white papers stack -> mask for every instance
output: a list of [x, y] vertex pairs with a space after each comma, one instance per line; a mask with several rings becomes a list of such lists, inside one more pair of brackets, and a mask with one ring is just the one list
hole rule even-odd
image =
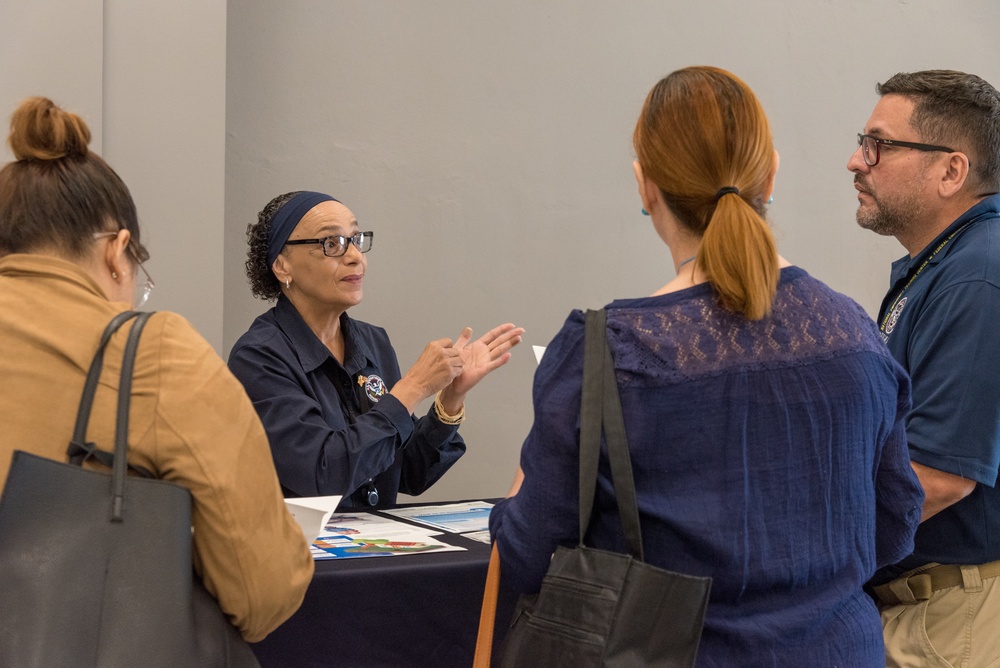
[[285, 499], [286, 506], [289, 512], [296, 520], [302, 529], [307, 541], [311, 544], [318, 536], [341, 500], [342, 496], [324, 496], [320, 497], [306, 497]]
[[489, 516], [494, 504], [483, 501], [473, 501], [444, 505], [400, 508], [383, 511], [390, 514], [433, 527], [452, 533], [458, 533], [466, 538], [487, 544], [491, 542], [488, 527]]
[[467, 502], [443, 505], [399, 508], [383, 511], [388, 514], [400, 517], [452, 533], [462, 533], [487, 531], [489, 517], [493, 504], [483, 501]]

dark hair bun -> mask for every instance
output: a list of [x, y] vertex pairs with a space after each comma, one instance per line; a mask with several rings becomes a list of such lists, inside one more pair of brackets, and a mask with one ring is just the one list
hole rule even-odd
[[81, 158], [87, 155], [91, 135], [87, 124], [77, 115], [63, 110], [46, 97], [32, 97], [23, 101], [11, 117], [11, 129], [8, 141], [16, 160], [56, 160], [68, 157]]

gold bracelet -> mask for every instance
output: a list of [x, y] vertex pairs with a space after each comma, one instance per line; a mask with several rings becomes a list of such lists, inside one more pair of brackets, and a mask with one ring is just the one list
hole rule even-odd
[[449, 425], [457, 425], [462, 423], [465, 418], [465, 407], [464, 402], [459, 412], [455, 415], [451, 415], [446, 412], [441, 401], [441, 393], [440, 392], [435, 396], [434, 406], [438, 419], [443, 423]]

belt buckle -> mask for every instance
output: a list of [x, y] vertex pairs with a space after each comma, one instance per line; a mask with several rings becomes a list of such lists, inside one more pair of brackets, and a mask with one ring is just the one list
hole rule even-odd
[[926, 573], [919, 573], [904, 578], [900, 578], [890, 583], [889, 584], [889, 589], [897, 598], [903, 604], [913, 604], [930, 599], [932, 592], [932, 580], [930, 574]]

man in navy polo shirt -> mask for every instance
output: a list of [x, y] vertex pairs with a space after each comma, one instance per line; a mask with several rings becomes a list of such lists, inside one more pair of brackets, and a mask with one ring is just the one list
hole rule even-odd
[[913, 406], [906, 425], [912, 464], [925, 490], [926, 500], [913, 554], [895, 567], [882, 570], [872, 582], [881, 606], [888, 665], [945, 665], [934, 660], [940, 656], [954, 666], [984, 666], [1000, 658], [1000, 489], [996, 485], [1000, 463], [1000, 194], [1000, 92], [981, 78], [960, 72], [937, 70], [897, 74], [875, 88], [880, 97], [847, 167], [853, 174], [859, 202], [856, 219], [861, 227], [896, 238], [909, 254], [892, 264], [891, 285], [879, 311], [878, 324], [891, 353], [911, 375]]

